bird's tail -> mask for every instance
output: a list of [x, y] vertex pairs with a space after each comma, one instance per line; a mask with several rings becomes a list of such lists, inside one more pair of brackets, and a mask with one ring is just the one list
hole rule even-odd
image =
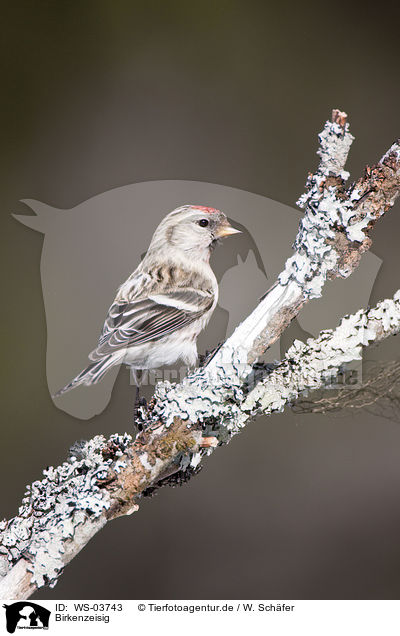
[[91, 363], [69, 383], [64, 387], [55, 393], [52, 397], [57, 398], [58, 397], [79, 385], [91, 385], [100, 381], [106, 373], [119, 359], [112, 354], [104, 357], [97, 361]]

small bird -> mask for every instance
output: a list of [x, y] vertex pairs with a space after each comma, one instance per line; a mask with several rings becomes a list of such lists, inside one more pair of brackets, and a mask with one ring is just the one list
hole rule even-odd
[[197, 360], [196, 340], [201, 330], [207, 325], [218, 301], [218, 283], [209, 263], [211, 251], [220, 238], [241, 232], [231, 226], [225, 214], [215, 208], [191, 205], [183, 205], [170, 212], [161, 222], [154, 233], [148, 250], [138, 267], [119, 288], [114, 301], [109, 309], [96, 349], [89, 354], [90, 364], [53, 397], [59, 396], [79, 385], [91, 385], [101, 380], [109, 369], [115, 365], [125, 363], [131, 367], [137, 386], [142, 371], [172, 364], [180, 359], [189, 367], [194, 366]]

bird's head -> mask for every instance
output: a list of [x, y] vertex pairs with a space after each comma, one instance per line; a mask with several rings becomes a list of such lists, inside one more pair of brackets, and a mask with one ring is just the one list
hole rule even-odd
[[154, 234], [151, 244], [149, 249], [158, 249], [162, 247], [178, 249], [194, 257], [208, 260], [210, 251], [219, 239], [241, 232], [232, 227], [224, 213], [214, 208], [202, 206], [184, 205], [170, 212], [162, 221]]

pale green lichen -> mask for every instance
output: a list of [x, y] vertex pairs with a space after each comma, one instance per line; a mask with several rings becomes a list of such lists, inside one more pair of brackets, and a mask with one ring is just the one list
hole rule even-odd
[[[46, 584], [54, 586], [64, 565], [65, 542], [73, 538], [76, 531], [88, 518], [97, 519], [110, 507], [108, 491], [99, 487], [98, 482], [106, 477], [110, 467], [118, 471], [125, 465], [119, 458], [132, 440], [130, 435], [111, 435], [108, 441], [100, 435], [80, 445], [79, 452], [75, 450], [68, 461], [55, 468], [51, 466], [43, 471], [44, 477], [28, 486], [17, 516], [8, 522], [2, 522], [0, 526], [0, 553], [11, 565], [17, 561], [22, 554], [32, 562], [27, 568], [32, 572], [32, 583], [40, 587]], [[103, 454], [112, 446], [111, 458]]]

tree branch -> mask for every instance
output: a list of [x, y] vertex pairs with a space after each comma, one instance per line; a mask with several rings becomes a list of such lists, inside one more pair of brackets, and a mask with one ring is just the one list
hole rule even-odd
[[305, 210], [294, 245], [295, 254], [287, 260], [283, 271], [274, 285], [251, 315], [240, 325], [207, 367], [214, 371], [220, 366], [226, 365], [232, 358], [236, 363], [239, 350], [244, 377], [247, 372], [246, 364], [252, 364], [274, 343], [308, 300], [320, 297], [325, 280], [337, 277], [347, 278], [357, 266], [363, 253], [369, 249], [372, 243], [369, 234], [377, 221], [394, 203], [400, 192], [400, 140], [397, 140], [374, 167], [367, 166], [364, 174], [356, 183], [345, 189], [344, 185], [349, 176], [344, 167], [351, 144], [354, 138], [349, 132], [346, 113], [334, 109], [331, 122], [326, 122], [324, 129], [319, 136], [320, 148], [317, 154], [322, 158], [315, 173], [309, 175], [306, 185], [307, 190], [297, 203]]
[[160, 383], [149, 406], [141, 409], [143, 430], [134, 441], [130, 435], [113, 435], [107, 441], [101, 435], [72, 450], [71, 458], [58, 467], [45, 469], [43, 480], [34, 482], [27, 490], [17, 517], [0, 525], [0, 597], [24, 598], [43, 585], [54, 586], [63, 568], [110, 519], [136, 511], [141, 494], [172, 473], [189, 467], [196, 468], [203, 456], [211, 453], [217, 443], [225, 443], [259, 412], [271, 413], [282, 408], [313, 383], [323, 382], [327, 371], [337, 368], [341, 361], [359, 356], [361, 348], [398, 330], [399, 316], [399, 293], [391, 300], [384, 301], [374, 310], [362, 311], [344, 320], [335, 332], [322, 332], [319, 339], [307, 341], [307, 345], [294, 344], [281, 364], [254, 387], [250, 386], [254, 362], [279, 336], [305, 303], [320, 296], [326, 278], [348, 277], [371, 244], [368, 234], [376, 222], [393, 204], [400, 191], [400, 147], [397, 141], [375, 167], [366, 169], [364, 176], [346, 191], [344, 166], [353, 137], [349, 134], [346, 114], [334, 110], [332, 121], [326, 123], [320, 138], [320, 163], [316, 172], [308, 177], [306, 194], [298, 201], [305, 211], [294, 246], [294, 255], [288, 259], [276, 283], [252, 313], [236, 330], [205, 367], [188, 376], [180, 384]]
[[322, 386], [320, 391], [312, 391], [311, 394], [305, 393], [294, 403], [292, 410], [296, 413], [302, 414], [307, 413], [327, 413], [338, 412], [347, 413], [361, 410], [393, 420], [398, 421], [400, 410], [400, 360], [379, 362], [375, 361], [369, 361], [366, 371], [363, 375], [362, 382], [355, 385], [340, 385], [343, 375], [340, 370], [334, 381], [336, 386], [326, 388]]
[[337, 375], [342, 365], [352, 361], [362, 359], [362, 349], [370, 345], [375, 345], [391, 335], [396, 335], [400, 330], [400, 290], [398, 290], [392, 299], [382, 300], [376, 307], [360, 311], [343, 319], [335, 330], [326, 330], [321, 332], [318, 338], [309, 338], [305, 344], [297, 339], [289, 349], [284, 358], [249, 394], [241, 405], [240, 423], [244, 425], [249, 418], [261, 413], [269, 415], [281, 411], [301, 395], [328, 385]]

